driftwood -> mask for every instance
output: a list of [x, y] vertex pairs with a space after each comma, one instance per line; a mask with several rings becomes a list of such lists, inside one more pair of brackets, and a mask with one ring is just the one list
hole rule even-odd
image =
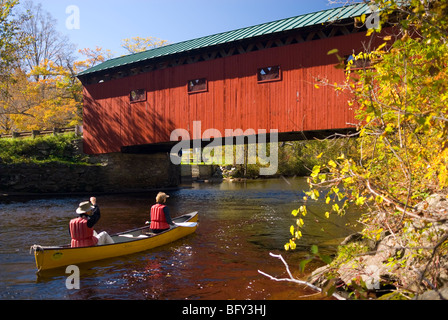
[[[308, 282], [301, 280], [296, 279], [293, 277], [288, 265], [284, 259], [281, 255], [276, 255], [270, 252], [270, 256], [280, 259], [283, 263], [289, 276], [289, 278], [276, 278], [262, 271], [258, 270], [259, 273], [275, 281], [284, 281], [296, 283], [302, 285], [304, 285], [313, 289], [321, 293], [322, 293], [322, 289]], [[346, 300], [345, 298], [333, 292], [332, 296], [337, 299], [340, 300]]]

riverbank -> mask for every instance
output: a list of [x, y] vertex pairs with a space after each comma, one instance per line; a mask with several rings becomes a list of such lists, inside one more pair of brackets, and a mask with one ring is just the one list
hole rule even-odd
[[105, 193], [128, 192], [137, 192], [147, 190], [177, 187], [180, 182], [180, 175], [178, 166], [172, 165], [167, 154], [138, 155], [115, 153], [101, 156], [96, 163], [84, 164], [69, 164], [57, 162], [51, 162], [38, 164], [34, 163], [0, 164], [0, 193], [9, 194], [45, 194]]
[[92, 156], [83, 153], [83, 139], [75, 134], [63, 134], [59, 135], [19, 139], [0, 139], [0, 194], [17, 194], [84, 194], [88, 193], [107, 194], [121, 192], [137, 192], [149, 190], [178, 187], [180, 181], [180, 167], [172, 164], [168, 154], [164, 153], [150, 154], [149, 155], [116, 153]]
[[[338, 249], [338, 253], [332, 263], [317, 269], [312, 274], [309, 281], [317, 286], [324, 287], [330, 284], [339, 288], [339, 293], [349, 298], [369, 298], [393, 300], [448, 300], [448, 261], [447, 248], [444, 244], [448, 238], [448, 194], [434, 194], [416, 206], [415, 213], [423, 219], [406, 221], [404, 227], [400, 232], [384, 231], [375, 239], [367, 239], [360, 233], [352, 234], [343, 241]], [[376, 212], [379, 220], [384, 213]]]

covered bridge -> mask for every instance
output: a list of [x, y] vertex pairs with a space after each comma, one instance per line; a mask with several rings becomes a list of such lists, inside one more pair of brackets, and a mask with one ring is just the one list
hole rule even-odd
[[331, 88], [315, 89], [316, 79], [328, 79], [330, 83], [343, 81], [345, 75], [343, 70], [334, 68], [337, 61], [334, 55], [326, 54], [333, 49], [339, 49], [339, 56], [348, 56], [363, 49], [364, 44], [372, 39], [366, 37], [366, 28], [355, 25], [354, 18], [371, 13], [369, 7], [363, 3], [350, 6], [311, 13], [173, 44], [139, 53], [112, 59], [78, 74], [84, 88], [84, 144], [86, 153], [95, 154], [134, 151], [154, 151], [170, 142], [170, 133], [176, 129], [186, 129], [193, 136], [193, 121], [200, 121], [202, 130], [213, 128], [223, 133], [228, 129], [254, 129], [279, 130], [281, 140], [295, 140], [300, 134], [342, 131], [352, 128], [355, 112], [347, 104], [348, 97], [343, 94], [338, 94]]

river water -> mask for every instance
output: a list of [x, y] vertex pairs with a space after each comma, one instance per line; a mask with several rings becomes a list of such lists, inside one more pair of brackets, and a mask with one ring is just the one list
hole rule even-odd
[[[341, 218], [337, 217], [325, 218], [323, 213], [328, 209], [322, 201], [309, 203], [308, 214], [305, 218], [304, 236], [294, 252], [284, 250], [283, 245], [290, 239], [289, 227], [296, 222], [290, 212], [302, 205], [304, 193], [308, 188], [304, 178], [236, 182], [224, 182], [219, 184], [197, 183], [170, 192], [168, 203], [173, 217], [189, 212], [199, 211], [199, 223], [196, 233], [168, 245], [141, 253], [80, 265], [80, 290], [67, 290], [65, 283], [68, 276], [64, 269], [46, 272], [37, 276], [34, 257], [29, 251], [32, 244], [47, 245], [69, 244], [68, 224], [79, 202], [86, 201], [88, 197], [27, 198], [7, 197], [0, 198], [0, 299], [65, 300], [103, 299], [224, 300], [230, 299], [243, 300], [276, 300], [321, 299], [313, 290], [290, 283], [273, 281], [260, 274], [260, 270], [279, 278], [286, 277], [284, 265], [278, 259], [271, 257], [269, 253], [282, 254], [296, 277], [305, 277], [298, 270], [299, 262], [308, 256], [311, 244], [317, 244], [324, 253], [333, 253], [340, 239], [355, 230], [348, 225], [356, 222], [358, 215], [352, 212]], [[149, 217], [149, 208], [153, 204], [156, 192], [149, 192], [141, 194], [97, 195], [102, 216], [95, 228], [96, 232], [105, 231], [113, 233], [141, 226]], [[309, 265], [307, 272], [320, 265], [317, 260]]]

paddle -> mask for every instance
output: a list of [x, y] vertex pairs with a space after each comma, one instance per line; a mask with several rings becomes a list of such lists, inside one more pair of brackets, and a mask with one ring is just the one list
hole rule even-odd
[[193, 227], [197, 226], [197, 222], [184, 222], [182, 223], [175, 223], [175, 225], [183, 227]]
[[[181, 223], [173, 223], [177, 226], [186, 227], [195, 227], [197, 224], [197, 222], [183, 222]], [[149, 224], [151, 222], [147, 221], [146, 220], [145, 224]], [[142, 229], [146, 228], [150, 228], [148, 227], [143, 227]]]

